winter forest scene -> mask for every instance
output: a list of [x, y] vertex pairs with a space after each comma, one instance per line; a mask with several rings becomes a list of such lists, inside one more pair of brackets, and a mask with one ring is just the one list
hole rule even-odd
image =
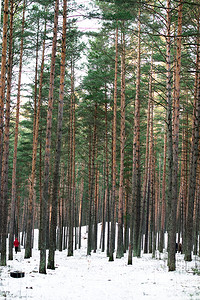
[[0, 299], [93, 300], [109, 300], [200, 299], [200, 84], [200, 0], [0, 0]]

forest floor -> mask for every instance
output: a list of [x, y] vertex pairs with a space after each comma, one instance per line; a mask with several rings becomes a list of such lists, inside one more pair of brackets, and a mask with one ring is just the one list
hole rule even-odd
[[[14, 254], [14, 261], [8, 261], [6, 267], [0, 267], [0, 299], [15, 299], [60, 300], [136, 300], [144, 299], [151, 300], [159, 299], [170, 300], [200, 299], [200, 276], [194, 273], [194, 269], [200, 270], [200, 260], [196, 256], [192, 262], [186, 263], [182, 254], [177, 253], [176, 272], [168, 272], [167, 263], [167, 253], [163, 254], [161, 259], [152, 259], [150, 254], [143, 254], [141, 258], [133, 258], [133, 265], [127, 265], [127, 253], [123, 258], [114, 260], [114, 262], [109, 262], [105, 252], [104, 254], [99, 250], [87, 257], [87, 247], [86, 232], [83, 232], [83, 242], [80, 250], [74, 250], [74, 257], [68, 257], [66, 250], [62, 252], [56, 251], [56, 270], [48, 270], [46, 275], [39, 274], [39, 254], [36, 241], [34, 244], [33, 255], [31, 259], [24, 259], [24, 250], [22, 247], [21, 252]], [[20, 271], [25, 272], [25, 277], [21, 278], [14, 278], [10, 277], [10, 271]], [[37, 241], [37, 233], [34, 238]]]

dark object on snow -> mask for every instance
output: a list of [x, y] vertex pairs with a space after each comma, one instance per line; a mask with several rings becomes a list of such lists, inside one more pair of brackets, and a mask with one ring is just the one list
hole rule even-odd
[[15, 238], [14, 244], [16, 255], [18, 250], [19, 244], [19, 242], [17, 238]]
[[182, 244], [179, 242], [180, 243], [176, 243], [176, 252], [183, 254], [182, 253]]
[[10, 276], [14, 278], [21, 278], [25, 276], [25, 272], [19, 271], [12, 271], [14, 272], [10, 272]]
[[182, 244], [180, 243], [178, 243], [178, 252], [182, 254]]

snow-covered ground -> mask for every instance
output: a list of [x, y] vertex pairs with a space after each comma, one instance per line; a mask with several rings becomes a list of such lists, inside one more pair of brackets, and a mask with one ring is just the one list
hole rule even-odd
[[[127, 265], [127, 254], [121, 259], [117, 259], [113, 262], [109, 262], [106, 254], [99, 251], [87, 257], [87, 240], [83, 239], [83, 245], [81, 250], [74, 250], [74, 257], [68, 257], [66, 250], [62, 252], [56, 251], [56, 270], [48, 270], [46, 275], [39, 274], [39, 253], [36, 242], [33, 251], [33, 255], [31, 259], [24, 259], [24, 248], [20, 252], [14, 255], [14, 260], [7, 263], [7, 267], [0, 267], [0, 299], [13, 299], [72, 300], [76, 299], [87, 300], [138, 300], [143, 299], [152, 300], [159, 299], [166, 300], [179, 299], [183, 300], [188, 299], [200, 299], [200, 276], [193, 275], [192, 268], [200, 268], [200, 261], [196, 259], [192, 262], [186, 264], [183, 259], [183, 255], [177, 253], [177, 270], [174, 272], [168, 272], [167, 267], [166, 252], [161, 259], [152, 259], [150, 254], [146, 254], [139, 258], [133, 258], [133, 265]], [[25, 278], [14, 278], [10, 277], [10, 271], [25, 271]], [[87, 234], [83, 232], [83, 237]]]

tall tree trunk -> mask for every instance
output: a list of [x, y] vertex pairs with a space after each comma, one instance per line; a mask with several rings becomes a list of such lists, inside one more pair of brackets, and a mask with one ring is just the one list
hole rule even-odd
[[124, 195], [125, 200], [124, 203], [125, 201], [124, 207], [125, 205], [124, 214], [125, 218], [124, 223], [124, 252], [125, 254], [128, 249], [129, 243], [129, 235], [130, 221], [130, 217], [129, 196], [129, 178], [126, 178], [125, 191], [125, 197]]
[[10, 229], [9, 244], [12, 248], [9, 252], [9, 255], [10, 259], [13, 259], [13, 255], [12, 253], [13, 246], [12, 244], [14, 240], [14, 221], [15, 217], [16, 197], [17, 199], [16, 190], [16, 181], [17, 161], [17, 153], [18, 139], [19, 115], [20, 107], [21, 87], [22, 67], [23, 49], [24, 39], [24, 35], [25, 15], [26, 1], [24, 0], [23, 3], [23, 9], [22, 26], [21, 33], [22, 37], [21, 38], [20, 53], [19, 68], [18, 83], [17, 102], [16, 111], [15, 130], [14, 147], [13, 160], [12, 179], [12, 183], [11, 204], [11, 218]]
[[[96, 253], [97, 247], [97, 242], [98, 226], [97, 227], [98, 219], [98, 200], [99, 184], [99, 178], [98, 163], [96, 163], [95, 178], [95, 187], [94, 204], [94, 242], [93, 240], [94, 244], [94, 253]], [[96, 152], [96, 159], [97, 157], [97, 150]]]
[[113, 255], [114, 253], [115, 233], [115, 217], [114, 219], [115, 213], [115, 207], [116, 187], [116, 144], [117, 136], [116, 138], [117, 120], [117, 81], [118, 55], [118, 21], [117, 23], [115, 39], [115, 68], [114, 89], [114, 93], [113, 114], [113, 125], [112, 146], [112, 189], [111, 208], [110, 206], [111, 212], [111, 229], [109, 245], [109, 261], [113, 261], [114, 259]]
[[40, 229], [41, 231], [41, 242], [40, 259], [39, 272], [45, 274], [46, 274], [46, 239], [47, 217], [47, 210], [49, 194], [49, 183], [50, 163], [50, 159], [51, 137], [52, 120], [53, 100], [54, 83], [55, 69], [56, 50], [57, 42], [58, 19], [59, 7], [59, 0], [56, 0], [55, 3], [54, 27], [53, 34], [52, 55], [51, 58], [51, 66], [50, 75], [48, 105], [47, 119], [46, 136], [45, 155], [44, 170], [44, 180], [42, 198], [42, 225]]
[[178, 10], [178, 20], [177, 43], [177, 54], [176, 59], [175, 82], [175, 95], [173, 113], [174, 111], [173, 122], [173, 135], [172, 139], [173, 145], [173, 154], [172, 177], [172, 192], [170, 202], [170, 208], [168, 211], [169, 216], [168, 237], [169, 244], [168, 251], [169, 252], [168, 257], [168, 263], [169, 271], [174, 271], [176, 268], [175, 254], [176, 250], [175, 248], [176, 244], [176, 212], [178, 192], [178, 154], [179, 132], [179, 122], [180, 100], [180, 80], [181, 58], [181, 45], [182, 23], [182, 0], [180, 0]]
[[[3, 140], [3, 136], [4, 116], [4, 100], [5, 96], [6, 66], [6, 62], [7, 42], [7, 36], [8, 18], [8, 14], [9, 2], [10, 1], [6, 0], [4, 2], [3, 24], [2, 47], [1, 62], [1, 66], [0, 87], [0, 194], [2, 191], [2, 186], [1, 188], [2, 180], [1, 181], [2, 174], [2, 170]], [[0, 195], [0, 242], [1, 244], [2, 235], [6, 234], [3, 230], [3, 226], [5, 222], [5, 221], [2, 216], [6, 216], [4, 209], [4, 204], [3, 195]], [[6, 257], [2, 260], [3, 265], [6, 265]]]
[[[37, 21], [38, 22], [36, 43], [36, 55], [35, 70], [35, 74], [34, 91], [34, 113], [33, 130], [33, 137], [35, 133], [36, 118], [37, 116], [37, 96], [38, 80], [38, 60], [39, 44], [39, 24], [40, 26], [39, 17]], [[34, 141], [34, 136], [33, 139]], [[45, 21], [46, 23], [46, 20]]]
[[91, 220], [91, 205], [90, 201], [91, 187], [91, 175], [92, 155], [92, 134], [91, 125], [89, 128], [89, 147], [88, 164], [88, 204], [89, 204], [87, 208], [88, 213], [86, 219], [88, 226], [88, 232], [87, 249], [87, 254], [90, 255], [91, 253], [91, 241], [90, 232]]
[[45, 20], [44, 36], [43, 45], [42, 58], [40, 75], [39, 88], [38, 100], [36, 117], [34, 121], [36, 122], [33, 126], [34, 131], [33, 132], [33, 141], [32, 162], [32, 167], [30, 181], [29, 195], [28, 210], [27, 234], [25, 252], [25, 258], [30, 258], [32, 255], [32, 250], [31, 243], [32, 239], [33, 219], [33, 204], [34, 186], [35, 180], [36, 164], [37, 152], [38, 140], [39, 128], [40, 112], [42, 96], [42, 89], [43, 75], [44, 67], [45, 49], [46, 29], [46, 22]]
[[136, 89], [135, 106], [134, 123], [134, 127], [133, 150], [133, 157], [132, 180], [132, 211], [131, 222], [132, 222], [130, 230], [130, 241], [128, 259], [128, 264], [132, 264], [132, 255], [139, 257], [141, 248], [140, 237], [140, 233], [141, 209], [141, 194], [140, 171], [140, 58], [141, 54], [140, 45], [141, 44], [140, 35], [141, 28], [140, 21], [140, 10], [139, 8], [138, 19], [138, 39], [137, 62], [137, 66]]
[[[42, 142], [41, 133], [40, 135], [39, 156], [39, 208], [40, 206], [39, 217], [39, 246], [38, 248], [40, 251], [41, 247], [41, 231], [40, 229], [42, 225], [42, 221], [41, 221], [43, 213], [42, 215]], [[30, 241], [31, 243], [31, 239], [30, 237]]]
[[124, 20], [122, 23], [122, 44], [121, 65], [121, 124], [120, 145], [120, 176], [119, 191], [118, 212], [118, 232], [117, 249], [116, 258], [120, 258], [124, 256], [123, 237], [123, 209], [124, 187], [124, 160], [125, 138], [125, 34], [124, 29], [125, 31]]
[[[72, 140], [73, 144], [72, 151], [72, 195], [73, 193], [72, 202], [73, 207], [72, 210], [72, 217], [73, 215], [72, 224], [73, 224], [72, 229], [75, 228], [75, 247], [76, 249], [77, 241], [76, 227], [77, 221], [76, 223], [77, 218], [76, 213], [76, 173], [75, 154], [76, 146], [75, 139], [76, 125], [75, 106], [75, 93], [73, 89], [73, 105], [72, 109], [73, 109], [72, 113], [73, 119], [73, 125]], [[74, 64], [73, 67], [73, 81], [75, 80], [74, 77]], [[72, 233], [73, 235], [73, 230]]]
[[95, 103], [94, 120], [93, 139], [92, 144], [92, 148], [91, 167], [91, 185], [90, 189], [89, 208], [89, 213], [88, 232], [88, 237], [87, 254], [90, 255], [91, 253], [93, 241], [93, 233], [94, 217], [93, 213], [94, 209], [94, 203], [93, 199], [94, 195], [94, 185], [95, 167], [95, 159], [96, 147], [96, 143], [97, 119], [97, 102]]
[[60, 177], [60, 187], [58, 197], [58, 238], [57, 236], [58, 243], [58, 247], [59, 251], [62, 251], [64, 247], [64, 241], [63, 237], [64, 229], [64, 206], [65, 188], [65, 178], [66, 180], [65, 172], [65, 168], [64, 163], [61, 164]]
[[69, 170], [69, 174], [70, 178], [69, 183], [70, 181], [69, 200], [69, 233], [68, 252], [68, 256], [72, 256], [73, 254], [73, 237], [74, 217], [74, 174], [75, 170], [74, 161], [74, 146], [75, 148], [74, 139], [74, 66], [73, 59], [72, 57], [71, 64], [71, 94], [70, 115], [70, 146], [69, 144], [70, 149], [69, 154], [70, 152], [69, 163], [70, 163]]
[[[1, 67], [0, 86], [0, 183], [1, 185], [1, 180], [2, 162], [2, 158], [3, 152], [2, 154], [3, 146], [2, 148], [3, 142], [3, 137], [4, 109], [5, 88], [6, 74], [6, 62], [7, 42], [7, 36], [8, 20], [8, 16], [9, 2], [10, 1], [6, 0], [4, 2], [3, 22], [2, 44], [1, 63]], [[2, 213], [1, 216], [3, 215]], [[0, 189], [1, 191], [1, 187]]]
[[81, 235], [82, 219], [82, 214], [83, 200], [84, 184], [84, 162], [82, 165], [82, 174], [81, 178], [80, 191], [80, 196], [79, 211], [79, 246], [78, 246], [80, 250], [81, 246]]
[[[8, 189], [8, 170], [9, 148], [9, 142], [10, 120], [10, 106], [11, 90], [12, 72], [13, 50], [13, 14], [14, 4], [12, 0], [11, 2], [10, 21], [10, 29], [9, 50], [8, 71], [8, 76], [7, 80], [8, 82], [7, 87], [6, 108], [5, 126], [4, 145], [5, 148], [3, 154], [3, 170], [5, 167], [5, 173], [4, 171], [3, 177], [5, 181], [3, 184], [3, 190]], [[14, 238], [13, 237], [14, 229], [15, 207], [14, 207], [11, 202], [10, 224], [9, 246], [9, 260], [13, 260], [13, 242]], [[7, 191], [3, 193], [7, 194]]]
[[52, 202], [52, 210], [50, 228], [50, 243], [49, 247], [48, 266], [49, 269], [55, 269], [55, 261], [56, 239], [57, 216], [58, 189], [60, 174], [59, 170], [60, 170], [61, 147], [62, 137], [63, 110], [64, 96], [65, 70], [66, 48], [66, 33], [67, 11], [67, 0], [63, 0], [63, 21], [62, 42], [61, 59], [60, 82], [59, 101], [58, 112], [57, 135], [57, 141], [56, 148], [55, 161], [53, 179]]
[[[187, 211], [186, 229], [186, 233], [185, 256], [185, 261], [192, 261], [193, 238], [193, 230], [194, 232], [193, 225], [194, 205], [195, 193], [196, 189], [197, 171], [197, 164], [199, 152], [199, 138], [200, 116], [200, 74], [199, 76], [200, 68], [200, 58], [199, 47], [197, 47], [197, 61], [198, 83], [197, 96], [198, 97], [194, 98], [193, 111], [193, 116], [192, 137], [190, 157], [189, 180], [188, 192]], [[198, 14], [198, 34], [199, 32], [199, 16]], [[199, 42], [199, 37], [197, 40], [197, 45]]]
[[154, 144], [153, 125], [153, 102], [151, 99], [150, 110], [150, 132], [149, 151], [149, 174], [150, 194], [150, 199], [151, 205], [150, 203], [151, 210], [150, 229], [150, 233], [151, 237], [150, 240], [153, 239], [151, 244], [150, 246], [152, 249], [152, 255], [154, 258], [155, 252], [154, 246], [155, 232], [155, 186], [155, 171], [154, 152]]
[[[167, 215], [171, 212], [172, 200], [172, 172], [173, 158], [172, 137], [172, 80], [171, 59], [171, 36], [170, 38], [171, 30], [171, 4], [170, 0], [168, 0], [167, 3], [167, 28], [166, 45], [167, 49], [166, 58], [167, 82], [167, 147], [168, 157], [167, 155], [168, 163], [168, 185], [167, 204], [167, 208], [168, 212]], [[172, 228], [172, 225], [170, 225], [171, 220], [168, 220], [167, 227], [171, 226]], [[173, 252], [172, 254], [172, 259], [173, 257]]]
[[161, 216], [160, 233], [160, 237], [159, 250], [162, 254], [164, 246], [164, 235], [165, 229], [166, 207], [166, 172], [166, 168], [167, 150], [167, 134], [165, 131], [164, 138], [164, 153], [163, 168], [162, 185], [162, 190], [161, 207]]
[[185, 199], [187, 196], [187, 191], [186, 193], [187, 185], [186, 187], [187, 182], [186, 178], [187, 170], [186, 166], [187, 162], [187, 155], [186, 157], [187, 149], [186, 135], [186, 131], [184, 128], [182, 131], [182, 141], [181, 160], [181, 166], [180, 185], [179, 194], [178, 198], [177, 207], [176, 217], [177, 223], [177, 231], [179, 234], [180, 237], [180, 232], [183, 236], [182, 226], [183, 228], [183, 216], [182, 211], [183, 213], [183, 207]]
[[150, 132], [150, 117], [152, 98], [152, 86], [153, 66], [153, 51], [151, 54], [151, 66], [149, 80], [149, 88], [148, 103], [147, 122], [146, 142], [146, 146], [145, 163], [145, 172], [144, 176], [143, 193], [143, 220], [147, 220], [144, 223], [145, 229], [144, 227], [145, 234], [144, 249], [144, 253], [148, 253], [148, 245], [149, 233], [148, 228], [149, 230], [149, 224], [148, 219], [149, 221], [149, 214], [148, 216], [149, 210], [149, 185], [148, 187], [149, 181], [149, 164], [150, 166], [149, 159], [149, 152], [150, 144], [149, 146]]
[[[5, 122], [4, 143], [3, 154], [2, 175], [1, 196], [4, 204], [4, 208], [2, 212], [4, 213], [4, 218], [3, 223], [1, 228], [3, 229], [3, 234], [6, 233], [7, 227], [7, 213], [8, 191], [8, 171], [9, 149], [9, 143], [10, 121], [10, 105], [11, 91], [12, 73], [13, 51], [13, 1], [11, 1], [10, 6], [11, 4], [10, 13], [10, 27], [9, 50], [8, 67], [7, 86], [6, 105]], [[9, 260], [13, 260], [13, 237], [11, 241], [11, 239], [9, 239]], [[13, 228], [12, 223], [14, 223], [14, 217], [12, 213], [12, 208], [11, 206], [11, 211], [10, 228]], [[5, 255], [2, 259], [3, 265], [6, 265], [6, 258]], [[3, 214], [0, 215], [3, 216]], [[6, 256], [6, 251], [5, 254]]]
[[[106, 214], [108, 206], [109, 194], [109, 174], [108, 155], [108, 129], [107, 110], [107, 100], [106, 91], [105, 93], [105, 192], [103, 205], [102, 212], [102, 252], [104, 252], [105, 246], [105, 236], [106, 218]], [[107, 224], [108, 222], [108, 217], [107, 219]]]

